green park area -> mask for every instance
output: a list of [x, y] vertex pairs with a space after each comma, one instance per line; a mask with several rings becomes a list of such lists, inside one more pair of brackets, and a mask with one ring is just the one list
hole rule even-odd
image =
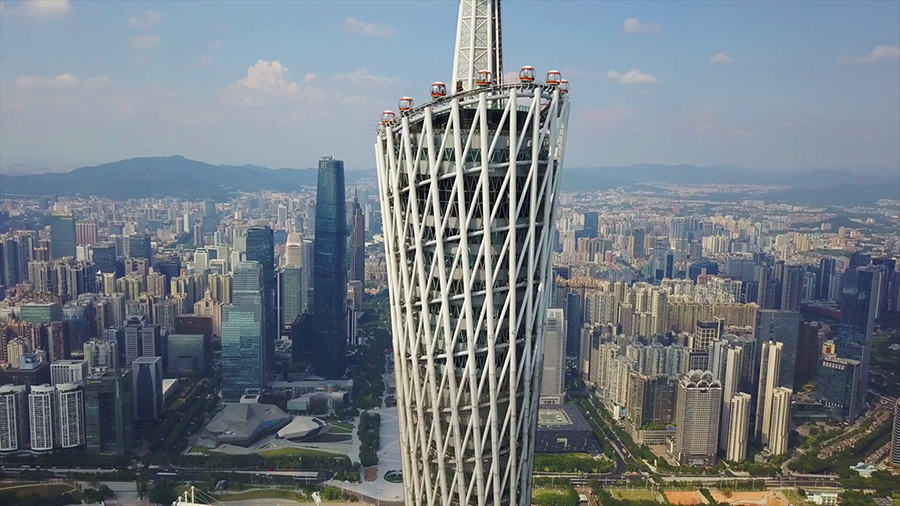
[[585, 453], [552, 454], [542, 453], [535, 454], [535, 461], [534, 468], [536, 472], [554, 472], [577, 473], [606, 473], [615, 470], [615, 463], [605, 457], [594, 458]]

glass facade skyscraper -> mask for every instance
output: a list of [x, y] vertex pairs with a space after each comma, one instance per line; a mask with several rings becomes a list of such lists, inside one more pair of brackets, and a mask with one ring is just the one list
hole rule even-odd
[[298, 266], [285, 266], [281, 272], [282, 308], [282, 319], [281, 324], [284, 325], [293, 322], [303, 309], [303, 304], [305, 297], [302, 272], [303, 268]]
[[50, 217], [51, 237], [51, 256], [55, 259], [68, 256], [74, 257], [76, 254], [76, 240], [75, 223], [72, 215], [62, 214], [55, 214]]
[[319, 161], [318, 171], [315, 234], [313, 293], [313, 306], [315, 337], [316, 374], [330, 379], [339, 378], [344, 374], [347, 337], [347, 313], [346, 309], [347, 287], [347, 230], [345, 184], [343, 161], [326, 157]]
[[857, 413], [865, 402], [869, 373], [874, 322], [881, 292], [881, 284], [883, 280], [884, 268], [880, 266], [866, 266], [847, 270], [844, 274], [841, 299], [841, 319], [838, 335], [835, 341], [838, 356], [845, 359], [858, 360], [860, 364], [860, 371], [858, 379]]
[[275, 291], [277, 285], [276, 281], [274, 247], [274, 231], [268, 226], [254, 226], [248, 230], [246, 238], [246, 260], [258, 263], [261, 270], [263, 285], [262, 284], [263, 332], [262, 344], [264, 348], [264, 371], [274, 358], [274, 342], [278, 334]]
[[258, 262], [249, 261], [239, 263], [234, 269], [232, 303], [223, 307], [222, 338], [222, 366], [223, 374], [222, 391], [226, 400], [238, 400], [246, 389], [261, 389], [263, 385], [264, 364], [263, 329], [263, 272]]

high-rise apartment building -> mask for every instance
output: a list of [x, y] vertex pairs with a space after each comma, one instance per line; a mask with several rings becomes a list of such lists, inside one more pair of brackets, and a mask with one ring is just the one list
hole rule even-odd
[[804, 267], [800, 265], [789, 265], [785, 266], [781, 284], [780, 309], [791, 311], [799, 311], [801, 302], [803, 298], [803, 287], [805, 271]]
[[[404, 98], [400, 115], [385, 114], [377, 137], [376, 152], [391, 303], [402, 462], [406, 504], [488, 504], [518, 506], [531, 503], [533, 455], [549, 294], [553, 231], [569, 109], [567, 85], [552, 71], [544, 83], [535, 80], [534, 68], [523, 67], [519, 80], [505, 78], [501, 58], [500, 3], [496, 0], [464, 0], [460, 2], [456, 51], [451, 84], [435, 83], [432, 88], [433, 101], [412, 109]], [[567, 323], [579, 332], [574, 352], [580, 352], [581, 317]], [[432, 385], [445, 385], [457, 395], [440, 394]]]
[[265, 349], [263, 342], [264, 336], [263, 295], [264, 287], [263, 272], [258, 262], [249, 261], [239, 263], [234, 270], [232, 303], [223, 307], [222, 340], [222, 366], [223, 376], [222, 389], [224, 397], [228, 400], [238, 400], [246, 389], [262, 389], [264, 382]]
[[893, 421], [890, 451], [890, 461], [893, 466], [900, 467], [900, 399], [897, 399], [894, 404]]
[[0, 452], [10, 452], [25, 448], [30, 439], [30, 432], [27, 385], [2, 385], [0, 389]]
[[28, 403], [29, 408], [31, 451], [51, 451], [54, 446], [54, 420], [55, 388], [47, 384], [31, 386]]
[[774, 456], [780, 455], [786, 453], [789, 433], [791, 399], [792, 389], [784, 387], [778, 387], [773, 390], [770, 414], [769, 431], [766, 437], [766, 449]]
[[64, 214], [53, 214], [50, 219], [51, 255], [53, 259], [58, 259], [64, 257], [75, 257], [77, 244], [75, 223], [72, 215]]
[[731, 415], [731, 401], [733, 396], [739, 393], [741, 369], [743, 354], [743, 347], [736, 346], [727, 346], [722, 352], [722, 365], [717, 367], [722, 369], [722, 373], [718, 376], [714, 370], [714, 376], [721, 382], [723, 387], [720, 434], [719, 441], [719, 448], [727, 451], [729, 441], [727, 440], [731, 435], [730, 429]]
[[141, 357], [132, 362], [132, 387], [135, 421], [148, 421], [157, 420], [162, 416], [163, 402], [162, 382], [163, 376], [163, 366], [161, 357]]
[[76, 221], [75, 228], [76, 241], [77, 245], [91, 245], [97, 242], [98, 238], [97, 227], [96, 221], [91, 220]]
[[116, 340], [90, 340], [84, 344], [83, 348], [84, 358], [87, 364], [89, 370], [98, 367], [103, 367], [113, 369], [118, 368], [118, 344]]
[[54, 386], [61, 384], [82, 382], [89, 372], [88, 364], [86, 360], [61, 360], [52, 363], [50, 366], [51, 384]]
[[[733, 462], [738, 462], [742, 461], [746, 458], [748, 438], [750, 427], [750, 408], [752, 397], [748, 393], [738, 392], [732, 396], [729, 406], [729, 422], [727, 427], [727, 435], [726, 460]], [[723, 426], [722, 430], [726, 430]]]
[[315, 335], [316, 374], [331, 379], [342, 378], [346, 368], [347, 324], [346, 296], [347, 290], [347, 220], [344, 169], [343, 161], [325, 157], [319, 161], [316, 201], [314, 264], [313, 281], [313, 308]]
[[160, 326], [152, 324], [148, 315], [129, 315], [126, 321], [124, 329], [125, 337], [125, 361], [124, 365], [128, 366], [139, 357], [144, 357], [161, 356], [163, 348]]
[[566, 323], [564, 311], [560, 309], [549, 309], [547, 313], [547, 322], [545, 326], [544, 336], [545, 340], [543, 372], [540, 397], [541, 403], [554, 404], [563, 404], [565, 396], [565, 358]]
[[720, 416], [722, 405], [722, 387], [720, 382], [714, 378], [711, 371], [695, 371], [687, 372], [679, 381], [676, 405], [676, 427], [675, 442], [673, 446], [673, 456], [681, 465], [695, 465], [708, 466], [716, 464]]
[[754, 428], [755, 437], [764, 445], [768, 444], [771, 430], [773, 402], [775, 390], [778, 386], [779, 380], [780, 364], [784, 343], [769, 341], [762, 344], [759, 378], [759, 385], [757, 399], [756, 418]]
[[80, 447], [85, 444], [84, 394], [82, 385], [71, 383], [56, 384], [57, 409], [58, 445], [63, 449]]

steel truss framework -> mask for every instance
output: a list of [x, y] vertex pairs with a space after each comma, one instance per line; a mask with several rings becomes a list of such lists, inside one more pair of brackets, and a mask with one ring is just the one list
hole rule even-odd
[[569, 109], [568, 96], [555, 87], [527, 82], [476, 89], [432, 102], [405, 113], [382, 128], [375, 143], [389, 281], [404, 488], [406, 505], [528, 505], [531, 499], [531, 479], [542, 366], [552, 240]]

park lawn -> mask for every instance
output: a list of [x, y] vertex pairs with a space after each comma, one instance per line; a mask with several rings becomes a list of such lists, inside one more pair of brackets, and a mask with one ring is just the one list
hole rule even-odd
[[260, 452], [259, 455], [265, 458], [298, 457], [339, 457], [339, 454], [317, 450], [293, 448], [281, 448], [283, 449], [272, 450]]
[[13, 483], [0, 486], [0, 492], [12, 492], [20, 496], [28, 495], [33, 493], [45, 497], [50, 497], [54, 498], [68, 492], [73, 494], [77, 490], [68, 484], [62, 483], [52, 483], [43, 484], [39, 483], [22, 485]]
[[245, 501], [257, 499], [287, 499], [301, 502], [309, 500], [302, 497], [295, 492], [290, 490], [278, 489], [260, 489], [241, 492], [223, 494], [214, 496], [216, 500], [221, 502], [236, 501]]
[[334, 424], [329, 427], [329, 432], [333, 434], [348, 433], [352, 433], [353, 429], [353, 425], [350, 423], [343, 423], [339, 424]]
[[634, 501], [643, 500], [656, 501], [656, 497], [653, 491], [644, 489], [618, 489], [612, 488], [607, 490], [611, 495], [617, 499]]
[[211, 452], [208, 448], [200, 446], [192, 446], [187, 453], [188, 454], [208, 454]]

